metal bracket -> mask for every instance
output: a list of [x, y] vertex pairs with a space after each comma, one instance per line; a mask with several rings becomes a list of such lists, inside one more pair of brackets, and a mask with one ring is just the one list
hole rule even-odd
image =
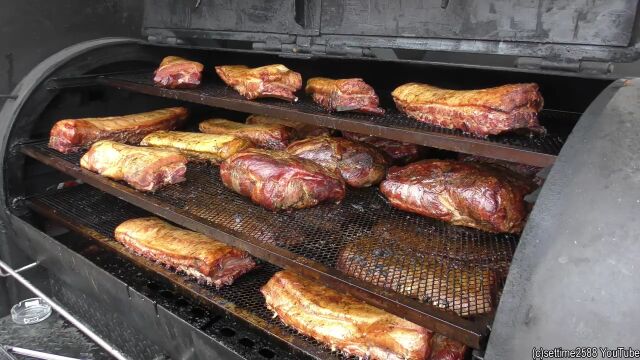
[[[32, 268], [38, 265], [38, 261], [31, 263], [20, 268], [14, 270], [15, 273], [20, 273], [27, 270]], [[0, 277], [8, 277], [12, 275], [8, 273], [3, 273], [1, 269], [0, 270]]]
[[55, 78], [50, 79], [45, 82], [45, 86], [47, 90], [56, 90], [68, 88], [79, 87], [93, 86], [98, 85], [98, 75], [82, 75], [82, 76]]
[[608, 74], [613, 72], [613, 64], [610, 62], [603, 62], [579, 60], [570, 61], [566, 60], [557, 60], [529, 57], [520, 57], [516, 59], [515, 67], [524, 69], [547, 70], [567, 72], [601, 74]]
[[112, 76], [136, 74], [149, 72], [149, 68], [127, 71], [106, 73], [83, 75], [62, 77], [58, 77], [49, 79], [44, 83], [47, 90], [58, 90], [68, 88], [96, 86], [101, 85], [100, 79], [106, 76]]

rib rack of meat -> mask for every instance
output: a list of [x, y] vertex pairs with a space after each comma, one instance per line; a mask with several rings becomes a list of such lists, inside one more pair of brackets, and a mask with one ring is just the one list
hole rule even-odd
[[198, 282], [219, 288], [224, 285], [231, 285], [238, 277], [254, 268], [256, 264], [252, 258], [246, 252], [220, 242], [215, 239], [199, 233], [175, 227], [166, 222], [154, 217], [130, 219], [115, 228], [115, 239], [138, 255], [148, 258], [170, 268], [194, 277]]
[[359, 78], [341, 79], [332, 79], [320, 77], [308, 79], [305, 91], [312, 96], [313, 100], [324, 108], [330, 111], [354, 111], [378, 115], [382, 115], [385, 111], [379, 107], [379, 99], [372, 87]]
[[302, 79], [300, 74], [289, 69], [283, 65], [279, 64], [275, 64], [254, 68], [249, 68], [243, 65], [228, 65], [215, 67], [217, 73], [226, 84], [232, 87], [243, 96], [250, 100], [258, 98], [271, 97], [294, 102], [298, 100], [294, 93], [302, 88]]
[[536, 83], [518, 84], [510, 84], [491, 88], [475, 90], [448, 90], [425, 84], [415, 83], [408, 83], [393, 90], [392, 95], [398, 109], [413, 118], [434, 125], [451, 129], [458, 129], [479, 136], [495, 135], [503, 132], [521, 129], [528, 129], [534, 131], [544, 131], [538, 121], [538, 112], [543, 108], [543, 100]]
[[402, 142], [384, 138], [366, 135], [346, 131], [342, 131], [343, 136], [348, 139], [360, 141], [371, 145], [379, 149], [384, 152], [389, 163], [397, 165], [403, 165], [419, 159], [424, 153], [424, 147], [414, 144]]
[[201, 63], [174, 56], [167, 56], [162, 61], [154, 74], [154, 81], [157, 86], [168, 88], [194, 88], [200, 84], [202, 73], [204, 67]]
[[528, 209], [523, 197], [535, 189], [535, 185], [529, 180], [504, 168], [473, 163], [450, 160], [424, 160], [402, 167], [390, 168], [386, 179], [380, 184], [380, 190], [394, 207], [449, 222], [453, 224], [472, 227], [491, 232], [519, 233], [523, 228]]
[[80, 165], [84, 168], [115, 180], [122, 180], [138, 190], [152, 192], [165, 185], [177, 183], [185, 180], [187, 158], [178, 151], [171, 149], [160, 149], [131, 146], [108, 140], [102, 140], [93, 144], [87, 153], [80, 159]]
[[64, 153], [75, 152], [88, 147], [98, 140], [111, 140], [131, 144], [137, 144], [149, 133], [160, 130], [173, 130], [180, 126], [186, 119], [189, 111], [183, 107], [174, 107], [149, 112], [120, 116], [59, 120], [50, 131], [49, 147]]
[[345, 184], [337, 175], [326, 170], [312, 161], [300, 158], [283, 151], [255, 149], [248, 149], [232, 156], [223, 162], [220, 167], [220, 175], [225, 186], [244, 196], [250, 197], [253, 202], [271, 210], [301, 209], [314, 206], [322, 202], [339, 202], [345, 197]]
[[289, 271], [279, 271], [261, 289], [268, 307], [286, 324], [302, 333], [346, 354], [369, 359], [405, 359], [422, 360], [426, 359], [441, 360], [462, 360], [466, 350], [465, 346], [442, 336], [435, 337], [431, 331], [360, 301], [350, 296], [301, 277]]
[[283, 125], [293, 129], [294, 137], [297, 139], [302, 139], [317, 136], [330, 136], [332, 133], [332, 129], [308, 124], [294, 120], [278, 118], [260, 115], [249, 115], [246, 120], [246, 124], [266, 124], [264, 125], [276, 124]]
[[302, 158], [314, 161], [329, 171], [339, 174], [348, 185], [358, 188], [378, 184], [386, 174], [386, 161], [383, 154], [377, 149], [367, 144], [340, 137], [332, 137], [324, 136], [300, 140], [289, 145], [287, 152]]
[[250, 141], [258, 147], [267, 149], [280, 150], [284, 150], [293, 136], [292, 129], [280, 124], [245, 124], [224, 119], [210, 119], [204, 121], [199, 124], [199, 130], [204, 133], [211, 134], [236, 136]]
[[249, 140], [230, 135], [218, 135], [198, 133], [173, 131], [158, 131], [148, 135], [141, 141], [140, 145], [147, 146], [176, 149], [190, 158], [210, 161], [215, 164], [219, 163], [234, 154], [240, 151], [253, 146]]

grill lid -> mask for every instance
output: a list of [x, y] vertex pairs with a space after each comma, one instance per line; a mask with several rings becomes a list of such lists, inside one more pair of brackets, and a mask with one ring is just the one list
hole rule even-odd
[[611, 72], [608, 62], [629, 62], [638, 58], [640, 54], [634, 30], [638, 4], [636, 0], [607, 0], [585, 1], [559, 0], [501, 0], [483, 1], [461, 0], [411, 0], [402, 2], [379, 0], [362, 1], [358, 0], [246, 0], [237, 2], [220, 0], [146, 0], [143, 33], [152, 42], [170, 44], [283, 52], [291, 56], [331, 55], [432, 61], [432, 52], [457, 53], [446, 59], [454, 61], [464, 53], [520, 56], [515, 62], [516, 67], [562, 71], [602, 73]]

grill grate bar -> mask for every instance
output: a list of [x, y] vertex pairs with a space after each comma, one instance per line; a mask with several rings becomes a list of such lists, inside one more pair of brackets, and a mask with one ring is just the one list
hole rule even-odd
[[151, 73], [135, 73], [131, 74], [112, 74], [101, 76], [97, 79], [101, 84], [140, 93], [197, 103], [225, 109], [290, 119], [312, 124], [377, 136], [453, 151], [483, 156], [541, 167], [552, 165], [567, 136], [558, 128], [558, 124], [564, 124], [569, 127], [576, 123], [581, 114], [544, 110], [540, 115], [541, 123], [554, 132], [546, 135], [538, 135], [506, 134], [485, 138], [463, 133], [459, 130], [445, 129], [414, 120], [397, 111], [390, 100], [383, 97], [388, 112], [383, 116], [376, 116], [354, 113], [328, 113], [306, 96], [301, 96], [299, 102], [292, 104], [272, 99], [246, 100], [218, 79], [205, 80], [197, 89], [166, 89], [153, 86]]
[[[189, 165], [186, 182], [165, 187], [153, 194], [143, 194], [123, 185], [82, 169], [78, 166], [79, 154], [64, 155], [47, 148], [46, 143], [24, 145], [22, 152], [109, 193], [188, 228], [216, 237], [223, 241], [247, 250], [255, 256], [282, 267], [291, 268], [335, 288], [346, 291], [372, 304], [479, 349], [487, 332], [485, 324], [495, 308], [517, 241], [516, 235], [490, 234], [476, 230], [453, 226], [442, 222], [399, 211], [391, 207], [376, 189], [351, 190], [341, 205], [327, 204], [299, 211], [274, 213], [255, 205], [222, 185], [217, 168], [201, 164]], [[462, 319], [455, 313], [464, 315], [485, 314]], [[403, 269], [394, 272], [388, 269]]]

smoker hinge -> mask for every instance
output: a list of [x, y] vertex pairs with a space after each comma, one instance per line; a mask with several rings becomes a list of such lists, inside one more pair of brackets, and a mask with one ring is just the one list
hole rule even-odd
[[23, 196], [15, 196], [17, 197], [10, 198], [10, 206], [14, 211], [18, 211], [26, 209], [26, 203], [25, 205], [26, 198]]
[[545, 70], [580, 73], [601, 74], [608, 74], [613, 72], [613, 64], [610, 62], [604, 62], [581, 60], [565, 60], [547, 59], [531, 57], [521, 57], [516, 60], [515, 65], [518, 68], [526, 69]]

